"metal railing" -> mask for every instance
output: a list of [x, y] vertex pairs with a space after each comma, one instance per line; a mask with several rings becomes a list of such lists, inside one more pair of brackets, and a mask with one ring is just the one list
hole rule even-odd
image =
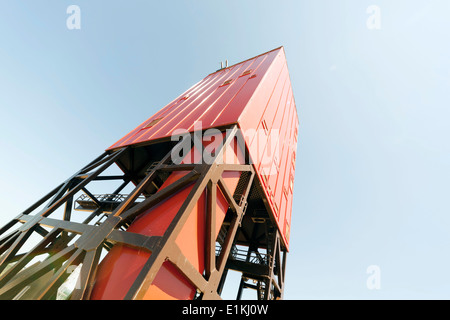
[[[97, 201], [102, 202], [122, 202], [126, 200], [126, 198], [130, 195], [126, 194], [93, 194], [93, 196]], [[95, 202], [91, 197], [86, 194], [83, 194], [76, 200], [77, 202], [82, 201], [90, 201]], [[140, 195], [136, 200], [137, 202], [145, 200], [145, 196]]]
[[[234, 246], [233, 246], [230, 252], [230, 258], [234, 260], [252, 263], [262, 265], [268, 265], [269, 260], [269, 256], [265, 253], [262, 253], [258, 251], [251, 251], [247, 261], [248, 251], [249, 253], [248, 249], [239, 249], [238, 247]], [[219, 243], [218, 245], [216, 242], [216, 256], [220, 255], [220, 253], [222, 248]]]

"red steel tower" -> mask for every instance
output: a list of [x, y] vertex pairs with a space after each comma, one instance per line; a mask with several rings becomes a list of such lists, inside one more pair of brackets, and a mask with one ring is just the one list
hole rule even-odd
[[[229, 270], [242, 272], [236, 299], [241, 298], [244, 289], [255, 289], [257, 300], [281, 299], [283, 295], [286, 259], [289, 241], [298, 128], [299, 124], [283, 47], [276, 49], [229, 67], [225, 67], [207, 76], [110, 147], [100, 156], [88, 164], [6, 225], [0, 231], [0, 299], [53, 299], [61, 297], [75, 299], [219, 299]], [[69, 292], [62, 292], [73, 270], [77, 270], [78, 282]], [[109, 191], [100, 193], [92, 191], [100, 184]]]

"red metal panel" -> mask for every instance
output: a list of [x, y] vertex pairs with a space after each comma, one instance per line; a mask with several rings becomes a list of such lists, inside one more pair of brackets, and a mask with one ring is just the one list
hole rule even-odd
[[214, 126], [218, 126], [218, 124], [234, 123], [240, 119], [246, 111], [247, 106], [251, 99], [255, 99], [255, 93], [268, 69], [272, 65], [273, 61], [276, 56], [275, 52], [270, 52], [270, 53], [255, 58], [253, 64], [251, 65], [252, 73], [243, 79], [247, 79], [244, 87], [239, 92], [229, 103], [227, 110], [228, 112], [223, 112], [213, 124]]
[[[247, 130], [252, 129], [250, 128], [261, 130], [262, 120], [272, 120], [270, 119], [263, 119], [263, 116], [267, 108], [267, 104], [274, 92], [280, 89], [280, 81], [279, 83], [280, 76], [283, 66], [283, 61], [280, 59], [275, 59], [270, 66], [270, 69], [265, 72], [271, 76], [263, 75], [257, 75], [262, 78], [258, 86], [252, 94], [252, 98], [246, 106], [239, 118], [240, 127], [248, 128]], [[249, 144], [251, 144], [253, 139], [248, 139]]]
[[[243, 133], [249, 153], [271, 209], [287, 247], [291, 220], [293, 179], [295, 172], [295, 152], [297, 144], [298, 119], [283, 47], [281, 47], [211, 74], [185, 92], [108, 149], [114, 149], [134, 144], [142, 144], [170, 137], [177, 128], [189, 131], [218, 127], [236, 123]], [[271, 137], [275, 137], [274, 142], [278, 148], [278, 153], [269, 152]]]
[[[289, 89], [285, 85], [286, 94], [283, 95], [279, 105], [285, 105], [285, 108], [280, 108], [273, 126], [275, 129], [279, 129], [279, 136], [284, 138], [278, 140], [278, 154], [275, 156], [274, 163], [277, 163], [276, 168], [277, 172], [270, 177], [269, 183], [273, 185], [274, 201], [279, 211], [274, 213], [278, 215], [278, 224], [282, 227], [285, 223], [286, 209], [282, 207], [286, 205], [282, 202], [283, 198], [283, 179], [287, 169], [285, 161], [291, 157], [285, 146], [285, 142], [289, 136], [287, 130], [290, 128], [289, 123], [289, 113], [291, 109], [288, 105], [287, 102], [289, 98]], [[279, 114], [283, 112], [283, 115]], [[276, 181], [273, 181], [274, 177]]]
[[[290, 197], [293, 197], [289, 192], [289, 177], [291, 173], [295, 149], [294, 150], [293, 140], [294, 130], [291, 128], [295, 128], [297, 119], [296, 117], [295, 108], [293, 101], [292, 91], [290, 90], [286, 105], [286, 109], [288, 113], [288, 116], [285, 121], [288, 125], [284, 126], [286, 130], [280, 135], [286, 137], [283, 141], [282, 153], [281, 157], [282, 161], [281, 167], [285, 169], [280, 174], [277, 181], [276, 191], [277, 193], [275, 198], [281, 197], [280, 212], [284, 215], [280, 216], [279, 225], [283, 225], [290, 224], [290, 208], [287, 204]], [[287, 237], [285, 231], [282, 232]], [[288, 130], [289, 127], [292, 130]]]
[[[239, 117], [261, 81], [274, 59], [282, 49], [280, 48], [209, 75], [143, 123], [109, 148], [114, 149], [133, 144], [144, 143], [153, 140], [170, 137], [174, 129], [192, 129], [193, 123], [198, 121], [203, 123], [203, 128], [216, 127], [238, 122]], [[248, 68], [254, 69], [251, 75], [240, 77]], [[150, 128], [144, 128], [155, 119], [162, 119]], [[227, 85], [223, 85], [226, 81], [231, 79], [235, 80]], [[217, 117], [220, 113], [227, 115], [218, 119]], [[248, 80], [243, 89], [242, 84], [245, 79]], [[234, 99], [238, 99], [235, 103], [231, 103]], [[191, 116], [194, 112], [198, 117]], [[223, 99], [216, 100], [222, 96]], [[225, 96], [221, 94], [229, 93]]]
[[[292, 143], [290, 136], [297, 130], [298, 122], [287, 66], [283, 51], [280, 49], [276, 58], [245, 109], [239, 120], [240, 128], [245, 131], [256, 127], [257, 131], [254, 137], [246, 139], [250, 154], [255, 163], [256, 170], [264, 189], [265, 194], [286, 245], [289, 245], [289, 236], [292, 205], [290, 199], [293, 195], [288, 193], [286, 199], [286, 204], [282, 201], [283, 187], [289, 188], [290, 180], [286, 181], [285, 177], [294, 175], [294, 170], [291, 166], [293, 152], [288, 149], [295, 150], [297, 145]], [[278, 144], [278, 153], [268, 152], [265, 150], [270, 147], [268, 143], [264, 146], [263, 152], [258, 146], [264, 138], [263, 127], [267, 127], [267, 141], [271, 142], [271, 136], [277, 133], [279, 138], [274, 140]], [[283, 148], [284, 143], [290, 146]]]
[[[96, 300], [122, 300], [150, 257], [152, 253], [118, 244], [114, 246], [102, 261], [97, 272], [96, 281], [92, 292], [91, 299]], [[177, 237], [175, 242], [191, 265], [201, 274], [205, 269], [204, 263], [206, 250], [205, 243], [207, 207], [206, 202], [206, 190], [200, 196]], [[149, 236], [163, 236], [172, 221], [185, 200], [195, 185], [191, 184], [166, 200], [144, 212], [133, 221], [127, 231]], [[143, 299], [148, 300], [193, 300], [197, 288], [169, 261], [164, 261], [150, 287], [146, 292]], [[228, 202], [218, 186], [217, 188], [215, 237], [217, 237], [228, 208]], [[242, 172], [234, 171], [227, 171], [221, 175], [228, 189], [234, 192]], [[233, 154], [231, 164], [243, 164], [244, 158], [239, 149], [228, 146], [226, 152]], [[187, 174], [181, 171], [172, 173], [158, 192]], [[196, 157], [193, 153], [199, 153], [195, 146], [182, 162], [190, 163], [192, 159]], [[217, 148], [217, 144], [225, 137], [221, 135], [221, 139], [216, 139], [211, 142], [207, 141], [203, 142], [205, 147], [211, 144]], [[223, 163], [227, 163], [227, 159], [224, 155]]]
[[[251, 63], [246, 61], [245, 63], [232, 67], [224, 72], [223, 82], [214, 84], [216, 85], [214, 92], [205, 99], [192, 110], [185, 110], [176, 116], [173, 122], [185, 125], [185, 129], [192, 132], [194, 122], [198, 121], [202, 122], [202, 129], [210, 128], [215, 118], [225, 109], [228, 102], [231, 101], [243, 84], [243, 78], [239, 77], [242, 73]], [[174, 128], [173, 127], [164, 134], [169, 135], [173, 132]], [[230, 110], [235, 117], [237, 116], [235, 110]], [[233, 122], [236, 122], [237, 118], [236, 117]]]

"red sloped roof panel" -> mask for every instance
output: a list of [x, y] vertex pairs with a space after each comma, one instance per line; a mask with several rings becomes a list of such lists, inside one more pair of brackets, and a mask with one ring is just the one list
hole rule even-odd
[[293, 179], [295, 172], [295, 159], [299, 123], [283, 46], [256, 57], [217, 71], [208, 75], [110, 147], [109, 149], [116, 149], [130, 145], [151, 143], [171, 136], [177, 128], [192, 132], [199, 129], [217, 128], [237, 123], [243, 134], [249, 154], [263, 188], [268, 203], [286, 245], [288, 247], [292, 206]]

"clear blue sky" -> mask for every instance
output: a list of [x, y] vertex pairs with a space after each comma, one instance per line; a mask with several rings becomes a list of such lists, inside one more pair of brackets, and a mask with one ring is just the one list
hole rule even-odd
[[[291, 241], [286, 278], [285, 299], [450, 299], [450, 216], [449, 212], [450, 156], [450, 43], [450, 4], [448, 0], [420, 1], [414, 0], [226, 1], [56, 1], [6, 0], [0, 2], [0, 149], [2, 153], [0, 160], [0, 225], [4, 224], [188, 88], [219, 67], [219, 62], [227, 59], [233, 64], [283, 45], [286, 51], [293, 88], [301, 123], [295, 181]], [[68, 30], [66, 9], [71, 3], [81, 7], [81, 30]], [[366, 268], [375, 264], [381, 269], [381, 289], [368, 290]], [[366, 25], [369, 5], [377, 5], [381, 10], [381, 30], [369, 30]]]

